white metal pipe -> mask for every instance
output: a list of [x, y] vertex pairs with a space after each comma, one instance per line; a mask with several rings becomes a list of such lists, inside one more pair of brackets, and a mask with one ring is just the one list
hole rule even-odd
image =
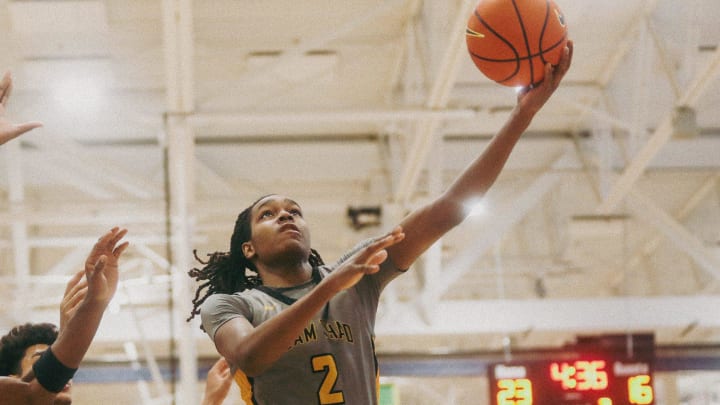
[[[694, 192], [690, 199], [684, 203], [682, 208], [674, 215], [676, 221], [682, 221], [696, 208], [709, 193], [714, 190], [720, 178], [720, 173], [709, 178], [698, 190]], [[657, 233], [641, 247], [628, 261], [628, 267], [632, 268], [640, 264], [642, 258], [650, 256], [658, 247], [663, 239], [663, 235]]]
[[[474, 4], [463, 2], [459, 8], [454, 21], [450, 29], [451, 35], [443, 54], [437, 76], [434, 82], [425, 105], [428, 109], [435, 110], [443, 109], [447, 106], [449, 95], [455, 83], [459, 69], [460, 57], [467, 52], [461, 43], [464, 38], [464, 29], [468, 15]], [[408, 204], [431, 149], [432, 139], [442, 122], [437, 116], [432, 118], [419, 120], [417, 124], [417, 135], [414, 140], [401, 175], [395, 195], [395, 200], [402, 204]]]
[[188, 116], [188, 123], [195, 128], [213, 125], [246, 127], [256, 124], [265, 124], [279, 123], [289, 124], [316, 123], [320, 122], [326, 123], [360, 122], [377, 123], [403, 121], [413, 121], [429, 118], [456, 119], [475, 119], [478, 114], [478, 110], [468, 109], [453, 109], [449, 110], [439, 109], [409, 108], [407, 109], [383, 110], [370, 110], [306, 111], [250, 112], [229, 112], [219, 113], [199, 112]]
[[707, 250], [699, 239], [661, 209], [649, 200], [636, 192], [631, 192], [627, 197], [626, 201], [627, 205], [633, 212], [637, 216], [642, 218], [654, 226], [679, 248], [693, 258], [697, 264], [707, 272], [713, 275], [717, 278], [720, 278], [720, 261], [716, 260]]
[[173, 288], [173, 321], [177, 339], [180, 369], [179, 403], [186, 405], [198, 403], [200, 398], [197, 389], [197, 355], [191, 325], [185, 321], [186, 314], [190, 313], [192, 296], [190, 288], [190, 278], [181, 269], [187, 269], [191, 267], [190, 253], [193, 242], [191, 238], [193, 234], [192, 225], [194, 221], [194, 175], [192, 171], [194, 164], [194, 135], [183, 116], [169, 116], [166, 124], [167, 130], [169, 178], [170, 222], [172, 260], [171, 281]]
[[[478, 237], [474, 243], [456, 257], [452, 262], [445, 266], [445, 271], [442, 279], [437, 280], [433, 296], [440, 296], [455, 282], [472, 267], [473, 263], [502, 239], [507, 232], [535, 206], [539, 203], [542, 197], [553, 188], [562, 177], [561, 173], [555, 170], [563, 164], [569, 153], [565, 153], [555, 161], [551, 168], [544, 173], [509, 206], [494, 214], [492, 223], [483, 228], [494, 230]], [[432, 299], [431, 295], [427, 293], [419, 295], [421, 300]]]
[[[636, 155], [616, 182], [606, 198], [597, 209], [597, 213], [606, 215], [612, 212], [631, 190], [633, 186], [659, 151], [670, 139], [673, 132], [673, 122], [674, 110], [668, 112], [658, 125], [652, 135]], [[694, 79], [680, 99], [676, 102], [676, 106], [685, 106], [692, 107], [720, 72], [720, 48], [718, 48], [706, 65]]]
[[27, 293], [28, 281], [30, 274], [30, 258], [29, 260], [30, 249], [28, 243], [27, 224], [23, 216], [18, 214], [22, 212], [22, 208], [25, 198], [21, 156], [22, 152], [19, 142], [15, 141], [3, 146], [7, 158], [8, 194], [8, 199], [10, 203], [10, 220], [12, 240], [13, 256], [15, 273], [19, 281], [19, 289], [22, 296]]
[[647, 104], [641, 100], [646, 100], [647, 96], [647, 80], [649, 67], [649, 55], [650, 47], [648, 44], [648, 30], [646, 20], [642, 20], [639, 25], [638, 42], [638, 50], [634, 55], [634, 78], [631, 91], [631, 119], [632, 129], [629, 133], [628, 143], [627, 147], [630, 155], [633, 156], [643, 142], [647, 134], [646, 128]]

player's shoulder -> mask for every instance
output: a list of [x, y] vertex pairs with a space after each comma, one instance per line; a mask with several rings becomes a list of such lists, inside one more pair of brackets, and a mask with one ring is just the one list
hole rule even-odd
[[248, 299], [252, 290], [247, 290], [230, 294], [222, 293], [216, 293], [211, 295], [206, 298], [202, 305], [203, 308], [218, 307], [218, 306], [231, 305], [237, 304], [238, 302], [242, 302]]

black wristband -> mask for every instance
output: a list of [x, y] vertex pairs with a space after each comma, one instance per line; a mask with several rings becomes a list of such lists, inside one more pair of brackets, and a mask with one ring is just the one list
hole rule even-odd
[[69, 381], [74, 375], [77, 369], [68, 368], [59, 361], [48, 346], [48, 348], [33, 365], [33, 370], [38, 381], [47, 391], [55, 393], [61, 392]]

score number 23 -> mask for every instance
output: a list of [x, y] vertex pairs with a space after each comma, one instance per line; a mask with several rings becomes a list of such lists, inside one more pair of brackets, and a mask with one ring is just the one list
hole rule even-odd
[[496, 382], [499, 389], [496, 397], [498, 405], [533, 405], [532, 385], [530, 380], [526, 378], [519, 378], [515, 379], [501, 379]]

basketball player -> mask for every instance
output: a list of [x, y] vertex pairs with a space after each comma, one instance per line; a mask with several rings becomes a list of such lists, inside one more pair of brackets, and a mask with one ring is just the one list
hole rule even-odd
[[30, 122], [19, 124], [14, 124], [5, 117], [7, 103], [12, 90], [12, 78], [10, 72], [6, 72], [0, 82], [0, 145], [1, 145], [35, 128], [42, 126], [42, 124], [38, 122]]
[[59, 333], [53, 324], [26, 324], [17, 326], [0, 339], [0, 405], [55, 405], [71, 403], [71, 380], [93, 339], [106, 308], [116, 291], [118, 282], [118, 261], [129, 242], [119, 243], [127, 231], [116, 227], [100, 237], [86, 260], [84, 271], [76, 274], [68, 283], [61, 306], [61, 327]]
[[214, 252], [201, 269], [193, 269], [188, 273], [200, 282], [190, 319], [200, 313], [204, 330], [213, 340], [217, 349], [237, 370], [235, 376], [246, 404], [378, 404], [378, 370], [373, 341], [376, 311], [381, 291], [393, 279], [407, 270], [424, 251], [467, 216], [465, 202], [481, 197], [495, 181], [519, 138], [536, 114], [556, 90], [571, 64], [573, 44], [569, 42], [557, 67], [546, 65], [545, 80], [534, 88], [521, 91], [509, 119], [485, 150], [437, 199], [411, 213], [394, 229], [386, 235], [359, 244], [333, 266], [326, 266], [310, 242], [310, 234], [299, 203], [278, 194], [263, 197], [239, 214], [230, 243], [230, 252]]

